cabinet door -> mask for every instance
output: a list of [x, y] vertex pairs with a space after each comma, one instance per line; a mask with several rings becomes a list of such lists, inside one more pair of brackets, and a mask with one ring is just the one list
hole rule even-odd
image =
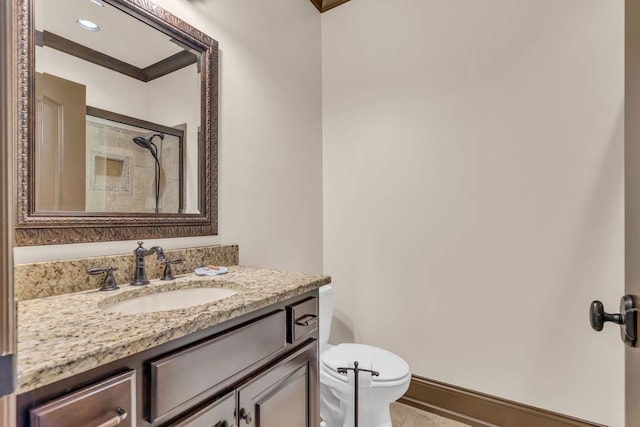
[[231, 392], [211, 404], [191, 415], [175, 423], [170, 424], [170, 427], [229, 427], [235, 425], [235, 392]]
[[239, 426], [260, 427], [311, 427], [311, 386], [312, 382], [310, 364], [313, 359], [309, 357], [309, 352], [302, 352], [281, 362], [238, 389], [239, 409]]

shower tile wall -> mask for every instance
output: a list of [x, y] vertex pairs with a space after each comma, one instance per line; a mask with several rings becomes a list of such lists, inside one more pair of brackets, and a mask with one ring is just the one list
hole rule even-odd
[[[149, 136], [148, 131], [131, 129], [88, 119], [86, 130], [87, 139], [86, 172], [86, 210], [97, 212], [153, 212], [155, 208], [155, 160], [149, 151], [138, 146], [132, 141], [135, 136]], [[159, 200], [160, 212], [178, 212], [179, 202], [179, 161], [178, 138], [168, 135], [162, 141], [158, 138], [153, 139], [158, 148], [158, 155], [161, 165], [160, 196]]]

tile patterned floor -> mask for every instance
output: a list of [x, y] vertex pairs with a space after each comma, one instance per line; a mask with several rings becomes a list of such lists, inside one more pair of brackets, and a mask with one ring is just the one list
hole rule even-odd
[[397, 402], [393, 402], [390, 407], [393, 427], [470, 427], [465, 424], [437, 415], [414, 408]]

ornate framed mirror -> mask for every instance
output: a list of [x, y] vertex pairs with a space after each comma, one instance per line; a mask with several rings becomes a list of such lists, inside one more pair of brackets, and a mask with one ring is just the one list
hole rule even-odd
[[217, 235], [217, 91], [218, 47], [216, 41], [147, 0], [13, 0], [17, 3], [15, 28], [17, 32], [17, 172], [15, 241], [17, 246], [208, 235]]

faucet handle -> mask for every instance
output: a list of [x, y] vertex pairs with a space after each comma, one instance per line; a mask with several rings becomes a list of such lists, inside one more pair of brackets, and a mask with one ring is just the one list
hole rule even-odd
[[161, 260], [161, 263], [165, 265], [164, 271], [161, 280], [174, 280], [175, 278], [173, 275], [171, 264], [180, 264], [184, 262], [184, 259], [178, 258], [174, 258], [176, 259], [165, 259]]
[[86, 270], [87, 274], [92, 275], [96, 275], [106, 273], [106, 275], [102, 287], [98, 290], [103, 291], [108, 291], [120, 289], [119, 288], [116, 283], [115, 279], [112, 272], [118, 270], [118, 267], [110, 267], [104, 268], [90, 268]]

